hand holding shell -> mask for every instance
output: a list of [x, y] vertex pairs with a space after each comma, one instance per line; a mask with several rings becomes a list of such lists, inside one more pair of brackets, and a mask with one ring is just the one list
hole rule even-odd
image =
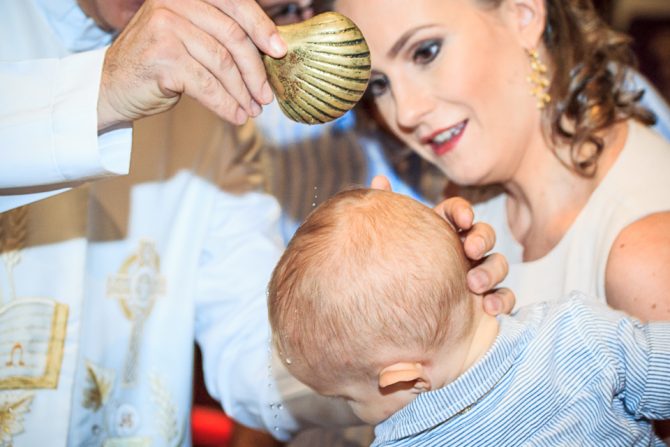
[[282, 110], [292, 120], [303, 123], [314, 124], [329, 122], [341, 116], [352, 108], [359, 101], [366, 89], [370, 76], [371, 67], [369, 49], [360, 31], [351, 20], [335, 12], [328, 12], [314, 17], [301, 23], [278, 27], [280, 34], [287, 44], [289, 52], [281, 59], [274, 59], [266, 55], [263, 58], [270, 84]]

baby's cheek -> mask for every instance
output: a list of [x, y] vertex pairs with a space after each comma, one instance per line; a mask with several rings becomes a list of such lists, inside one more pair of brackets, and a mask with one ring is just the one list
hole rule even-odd
[[395, 412], [390, 409], [379, 408], [371, 405], [365, 405], [355, 402], [349, 401], [348, 404], [356, 416], [364, 422], [368, 424], [375, 425], [390, 417]]

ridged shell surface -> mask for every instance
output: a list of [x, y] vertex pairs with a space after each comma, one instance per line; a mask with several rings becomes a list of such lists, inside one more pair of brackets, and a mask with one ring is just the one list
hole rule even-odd
[[371, 66], [369, 49], [358, 27], [349, 18], [334, 12], [327, 12], [297, 24], [278, 27], [280, 33], [288, 46], [288, 53], [281, 59], [273, 59], [267, 55], [263, 57], [269, 81], [281, 108], [288, 117], [297, 122], [312, 124], [329, 122], [341, 116], [352, 108], [360, 100], [366, 89], [370, 76]]

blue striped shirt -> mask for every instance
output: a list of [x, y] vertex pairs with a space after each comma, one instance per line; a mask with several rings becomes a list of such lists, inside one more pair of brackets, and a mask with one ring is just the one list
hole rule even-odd
[[644, 324], [599, 304], [583, 301], [584, 295], [573, 293], [568, 301], [533, 306], [520, 310], [514, 317], [500, 316], [500, 332], [494, 344], [484, 357], [455, 381], [440, 389], [422, 394], [409, 404], [376, 427], [374, 446], [441, 446], [445, 445], [490, 446], [664, 446], [653, 432], [650, 419], [670, 419], [670, 322]]

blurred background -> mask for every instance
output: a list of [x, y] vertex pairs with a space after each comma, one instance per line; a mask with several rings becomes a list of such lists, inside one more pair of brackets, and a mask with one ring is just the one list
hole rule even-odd
[[594, 3], [604, 17], [614, 28], [628, 33], [633, 39], [633, 47], [638, 58], [640, 71], [656, 86], [666, 99], [670, 101], [670, 0], [594, 0]]

